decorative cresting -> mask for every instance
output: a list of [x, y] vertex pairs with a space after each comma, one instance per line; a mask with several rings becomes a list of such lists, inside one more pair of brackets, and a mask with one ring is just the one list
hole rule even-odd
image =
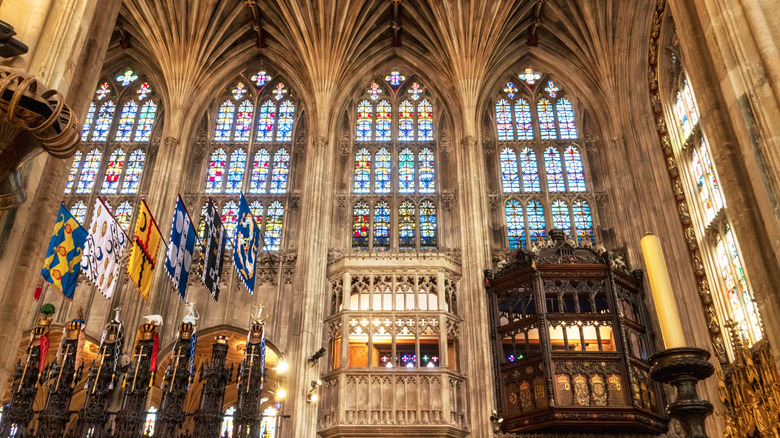
[[237, 383], [238, 400], [236, 406], [233, 423], [233, 438], [261, 438], [261, 412], [263, 381], [265, 370], [265, 323], [260, 318], [262, 311], [262, 306], [253, 306], [260, 309], [260, 313], [254, 317], [250, 328], [243, 358], [238, 370]]
[[210, 362], [201, 366], [199, 380], [203, 383], [199, 408], [193, 417], [195, 426], [192, 432], [192, 438], [213, 438], [219, 436], [222, 422], [222, 408], [226, 385], [232, 380], [233, 370], [233, 365], [229, 368], [225, 367], [228, 348], [228, 338], [224, 336], [217, 336], [212, 346], [212, 356]]
[[106, 429], [109, 418], [108, 408], [112, 391], [118, 380], [119, 368], [123, 347], [124, 330], [119, 318], [120, 308], [116, 308], [114, 318], [104, 326], [102, 337], [97, 356], [90, 367], [85, 387], [86, 397], [84, 408], [80, 411], [75, 425], [67, 437], [80, 437], [89, 436], [93, 438], [106, 438], [111, 436], [110, 432]]
[[138, 330], [132, 361], [125, 377], [123, 385], [125, 390], [122, 408], [116, 415], [116, 428], [114, 438], [136, 438], [143, 433], [143, 426], [146, 413], [146, 405], [149, 389], [153, 383], [153, 377], [157, 360], [157, 352], [159, 344], [158, 331], [158, 324], [154, 322], [154, 318], [147, 316], [145, 323], [141, 324]]
[[35, 78], [24, 72], [0, 65], [0, 209], [7, 209], [21, 204], [27, 198], [17, 169], [22, 164], [43, 150], [57, 158], [66, 158], [72, 156], [80, 142], [77, 118], [65, 103], [62, 94], [56, 90], [46, 90]]
[[57, 353], [57, 358], [47, 369], [45, 376], [40, 380], [46, 380], [49, 386], [45, 409], [38, 415], [38, 424], [37, 437], [43, 438], [64, 436], [66, 426], [70, 418], [69, 406], [76, 384], [80, 381], [83, 370], [83, 364], [81, 360], [81, 353], [85, 340], [84, 331], [83, 310], [79, 309], [78, 317], [69, 322], [65, 327], [63, 339]]
[[154, 435], [159, 438], [177, 438], [182, 425], [185, 419], [184, 404], [191, 379], [189, 364], [191, 359], [191, 342], [195, 326], [189, 322], [182, 322], [179, 326], [178, 338], [172, 350], [172, 360], [165, 372], [162, 387], [163, 392], [160, 410], [158, 414], [158, 423], [155, 427]]
[[8, 406], [3, 410], [2, 421], [0, 425], [0, 436], [5, 437], [13, 436], [14, 437], [23, 438], [31, 435], [27, 429], [34, 416], [33, 405], [38, 390], [38, 386], [45, 362], [49, 344], [49, 334], [51, 322], [51, 316], [54, 312], [54, 308], [51, 304], [47, 304], [42, 307], [38, 321], [31, 334], [30, 342], [23, 356], [17, 364], [13, 377], [11, 392], [11, 400]]
[[486, 271], [486, 285], [491, 305], [490, 321], [493, 333], [497, 394], [505, 432], [599, 432], [609, 427], [618, 432], [659, 433], [667, 431], [667, 421], [663, 413], [659, 386], [650, 379], [648, 359], [653, 345], [652, 335], [646, 327], [648, 316], [644, 303], [641, 271], [628, 272], [622, 258], [602, 249], [575, 248], [562, 230], [554, 229], [548, 233], [552, 240], [530, 250], [520, 249], [513, 260], [499, 266], [499, 272]]

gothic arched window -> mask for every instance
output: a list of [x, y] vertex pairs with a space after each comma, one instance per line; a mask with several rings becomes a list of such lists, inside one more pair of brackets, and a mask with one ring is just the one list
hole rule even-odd
[[586, 168], [577, 130], [574, 104], [564, 91], [547, 75], [535, 72], [529, 68], [505, 84], [494, 100], [496, 135], [499, 146], [495, 164], [500, 180], [498, 187], [502, 197], [503, 215], [496, 215], [495, 220], [500, 220], [507, 231], [505, 244], [511, 249], [530, 246], [544, 237], [550, 228], [560, 228], [582, 245], [595, 242], [595, 228], [593, 224], [592, 194], [586, 175]]
[[235, 415], [236, 408], [232, 406], [226, 409], [224, 413], [219, 436], [220, 438], [227, 437], [232, 438], [233, 430], [233, 422]]
[[143, 426], [143, 431], [142, 429], [143, 436], [147, 436], [150, 437], [154, 435], [156, 419], [157, 419], [157, 408], [151, 405], [146, 414]]

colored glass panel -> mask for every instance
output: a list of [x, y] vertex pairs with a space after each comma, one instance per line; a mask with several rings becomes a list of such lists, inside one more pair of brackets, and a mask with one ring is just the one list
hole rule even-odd
[[577, 130], [575, 124], [575, 120], [573, 106], [569, 100], [561, 97], [556, 103], [556, 109], [560, 134], [559, 138], [564, 139], [573, 139], [577, 138]]
[[540, 180], [538, 172], [538, 165], [535, 152], [530, 148], [524, 148], [521, 152], [521, 168], [523, 183], [523, 188], [525, 192], [538, 192], [541, 190], [540, 185]]
[[537, 109], [540, 127], [541, 137], [544, 140], [557, 138], [556, 137], [555, 118], [552, 103], [546, 99], [540, 99], [537, 103]]
[[77, 173], [81, 165], [82, 153], [79, 151], [77, 151], [74, 157], [72, 165], [69, 173], [68, 180], [66, 185], [65, 192], [67, 194], [71, 193], [73, 187], [75, 183]]
[[706, 223], [709, 224], [715, 217], [716, 210], [711, 197], [709, 185], [703, 169], [704, 167], [697, 150], [693, 149], [691, 157], [692, 172], [698, 188], [700, 198], [706, 219]]
[[258, 225], [262, 223], [264, 207], [259, 201], [253, 201], [249, 206], [251, 214], [253, 215]]
[[151, 92], [150, 86], [148, 82], [141, 84], [136, 92], [138, 95], [139, 100], [142, 100], [146, 98]]
[[214, 139], [216, 141], [230, 141], [233, 122], [234, 120], [235, 105], [231, 102], [226, 100], [220, 107], [217, 117], [217, 124]]
[[126, 86], [138, 79], [138, 75], [135, 74], [133, 70], [129, 69], [124, 72], [115, 78], [117, 82], [119, 82], [122, 86]]
[[514, 98], [516, 94], [515, 94], [518, 90], [513, 82], [508, 82], [503, 90], [506, 94], [509, 99], [514, 99]]
[[153, 101], [149, 101], [144, 103], [141, 109], [134, 137], [134, 141], [139, 142], [149, 141], [156, 114], [157, 106]]
[[147, 412], [145, 419], [143, 428], [142, 433], [143, 431], [143, 436], [153, 436], [155, 430], [155, 426], [157, 414], [157, 409], [152, 405]]
[[434, 155], [430, 149], [424, 148], [418, 155], [419, 177], [419, 193], [435, 193], [435, 178]]
[[392, 71], [389, 75], [385, 77], [385, 80], [389, 82], [393, 88], [397, 88], [406, 78], [397, 71]]
[[580, 152], [578, 148], [570, 145], [564, 152], [564, 159], [569, 187], [569, 191], [585, 191], [586, 187], [584, 175], [583, 165]]
[[234, 242], [234, 232], [238, 219], [238, 204], [234, 201], [229, 201], [224, 204], [221, 213], [221, 220], [225, 230], [225, 234], [227, 238], [225, 248], [228, 249], [232, 249]]
[[242, 149], [236, 149], [231, 155], [228, 170], [228, 175], [225, 193], [239, 193], [242, 189], [244, 173], [245, 172], [247, 157], [246, 152]]
[[272, 173], [271, 186], [270, 193], [277, 194], [286, 193], [288, 184], [289, 166], [289, 159], [290, 161], [289, 153], [284, 149], [279, 149], [274, 156], [274, 165]]
[[437, 236], [436, 207], [432, 201], [425, 200], [420, 203], [420, 246], [422, 249], [431, 248], [436, 248], [437, 244]]
[[414, 154], [410, 149], [406, 148], [399, 153], [399, 193], [414, 193], [415, 189], [415, 171]]
[[266, 84], [266, 82], [272, 79], [265, 71], [259, 71], [258, 73], [250, 78], [256, 85], [258, 89]]
[[83, 194], [90, 193], [94, 185], [97, 173], [99, 169], [102, 156], [102, 153], [97, 149], [92, 149], [86, 156], [80, 174], [76, 193]]
[[554, 81], [550, 80], [551, 81], [548, 81], [546, 86], [545, 89], [550, 98], [555, 99], [557, 96], [557, 94], [560, 90], [558, 86], [556, 85]]
[[379, 142], [382, 141], [390, 141], [391, 133], [391, 106], [389, 102], [384, 100], [377, 105], [376, 120], [376, 136], [375, 140]]
[[358, 249], [368, 249], [369, 237], [369, 207], [367, 203], [363, 201], [358, 201], [353, 208], [353, 226], [352, 247]]
[[510, 249], [522, 248], [526, 246], [525, 223], [522, 205], [517, 200], [508, 200], [505, 206], [508, 236]]
[[724, 207], [725, 203], [717, 179], [715, 170], [712, 162], [710, 158], [709, 146], [704, 137], [701, 137], [701, 154], [705, 172], [711, 185], [712, 193], [712, 197], [717, 210], [719, 210]]
[[371, 165], [371, 155], [368, 149], [363, 148], [357, 152], [355, 159], [354, 182], [354, 193], [370, 193]]
[[277, 127], [276, 140], [280, 142], [287, 142], [291, 141], [294, 112], [294, 104], [288, 100], [281, 104], [279, 111], [279, 117]]
[[725, 282], [728, 300], [730, 305], [734, 320], [739, 330], [746, 339], [750, 340], [750, 330], [747, 315], [742, 300], [742, 295], [740, 289], [740, 285], [734, 274], [728, 250], [720, 234], [716, 235], [716, 254], [722, 277]]
[[531, 200], [526, 206], [527, 217], [528, 221], [530, 241], [533, 242], [537, 242], [544, 238], [546, 234], [546, 227], [543, 206], [539, 201]]
[[380, 201], [375, 205], [374, 210], [373, 235], [373, 249], [388, 249], [390, 246], [390, 207], [386, 201]]
[[375, 180], [374, 193], [389, 193], [391, 189], [391, 155], [386, 149], [382, 148], [377, 152], [375, 160]]
[[204, 203], [204, 204], [201, 210], [201, 214], [198, 226], [198, 234], [199, 240], [203, 240], [205, 232], [205, 218], [207, 211], [207, 203]]
[[[276, 438], [276, 431], [277, 419], [276, 417], [278, 408], [272, 407], [267, 407], [263, 412], [263, 419], [261, 425], [261, 438]], [[277, 407], [281, 405], [277, 403]]]
[[254, 158], [250, 184], [250, 193], [265, 193], [270, 167], [270, 154], [265, 149], [261, 149], [255, 154]]
[[406, 100], [399, 105], [399, 141], [414, 141], [414, 124], [413, 115], [414, 107], [410, 101]]
[[408, 91], [409, 95], [410, 93], [412, 98], [414, 100], [420, 99], [419, 98], [423, 93], [419, 83], [414, 82]]
[[514, 140], [514, 131], [512, 125], [511, 105], [504, 99], [500, 99], [496, 104], [496, 115], [498, 134], [498, 141], [509, 141]]
[[382, 92], [382, 91], [380, 87], [377, 83], [373, 83], [367, 91], [370, 96], [371, 100], [376, 100]]
[[121, 113], [115, 137], [115, 141], [130, 141], [134, 126], [138, 108], [138, 106], [135, 101], [128, 101], [124, 106]]
[[129, 201], [125, 201], [120, 204], [115, 211], [114, 216], [121, 228], [128, 233], [132, 214], [132, 207]]
[[682, 128], [684, 138], [688, 138], [692, 132], [693, 126], [689, 117], [689, 115], [684, 103], [682, 93], [678, 91], [676, 97], [675, 106], [675, 110], [679, 123]]
[[520, 192], [520, 184], [518, 172], [517, 157], [514, 151], [506, 147], [500, 154], [503, 193], [511, 193]]
[[595, 244], [595, 236], [590, 206], [585, 200], [575, 200], [572, 205], [573, 216], [577, 239], [580, 245], [584, 245], [585, 240], [589, 240], [591, 244]]
[[745, 304], [745, 309], [753, 340], [758, 342], [762, 337], [761, 323], [759, 315], [755, 305], [755, 301], [750, 291], [735, 240], [733, 233], [729, 227], [726, 227], [726, 231], [725, 238], [730, 257], [732, 268], [735, 274], [742, 296], [743, 301]]
[[221, 429], [219, 437], [222, 438], [233, 438], [233, 421], [236, 409], [235, 407], [230, 407], [225, 411], [222, 422]]
[[550, 147], [546, 149], [544, 154], [545, 168], [547, 174], [548, 190], [551, 192], [561, 192], [565, 191], [565, 185], [559, 152], [554, 147]]
[[143, 150], [137, 149], [130, 154], [125, 172], [125, 174], [121, 190], [122, 193], [135, 193], [138, 191], [143, 170], [145, 158], [145, 154]]
[[571, 219], [568, 204], [564, 201], [560, 200], [556, 200], [552, 202], [551, 210], [552, 214], [553, 226], [561, 230], [565, 231], [567, 236], [571, 235]]
[[284, 207], [282, 205], [279, 201], [274, 201], [267, 209], [265, 233], [264, 238], [265, 243], [264, 250], [269, 251], [278, 251], [280, 248], [283, 226]]
[[213, 152], [210, 158], [205, 190], [206, 193], [217, 193], [221, 192], [227, 158], [227, 154], [223, 149], [219, 148]]
[[110, 155], [105, 173], [104, 180], [102, 185], [101, 192], [105, 194], [116, 193], [119, 187], [119, 182], [125, 163], [126, 153], [121, 149], [117, 149]]
[[91, 102], [89, 107], [88, 112], [85, 118], [82, 130], [81, 140], [84, 142], [87, 141], [89, 132], [95, 115], [96, 110], [96, 106], [94, 102]]
[[79, 224], [84, 225], [84, 221], [86, 217], [87, 209], [86, 204], [82, 201], [77, 201], [69, 210], [71, 214], [76, 219]]
[[246, 93], [246, 89], [244, 84], [242, 83], [238, 83], [234, 89], [232, 90], [232, 94], [234, 98], [234, 99], [239, 100]]
[[524, 73], [519, 75], [519, 78], [523, 80], [530, 85], [534, 85], [537, 80], [541, 79], [541, 75], [537, 73], [536, 74], [532, 68], [526, 68], [524, 72]]
[[257, 136], [256, 140], [262, 142], [271, 142], [276, 114], [276, 104], [272, 101], [268, 100], [262, 104], [258, 120]]
[[111, 92], [110, 85], [106, 82], [105, 82], [97, 89], [96, 94], [98, 100], [102, 100], [105, 97]]
[[515, 104], [515, 116], [517, 127], [517, 136], [518, 140], [533, 140], [534, 136], [531, 112], [531, 107], [529, 103], [523, 99], [519, 99]]
[[692, 125], [698, 124], [699, 120], [699, 116], [698, 111], [695, 104], [693, 95], [692, 90], [689, 84], [687, 79], [683, 79], [683, 95], [690, 119]]
[[248, 100], [244, 100], [240, 105], [236, 117], [236, 124], [234, 136], [234, 141], [246, 142], [249, 141], [254, 108], [252, 103]]
[[287, 91], [282, 83], [278, 83], [273, 93], [277, 101], [282, 99], [284, 95], [285, 93], [286, 95]]
[[415, 230], [416, 220], [415, 205], [410, 201], [404, 201], [399, 208], [399, 217], [398, 221], [399, 225], [399, 245], [401, 249], [414, 249], [416, 235]]
[[95, 121], [94, 128], [91, 137], [91, 141], [106, 141], [114, 115], [115, 109], [115, 105], [113, 101], [107, 101], [101, 106]]
[[427, 99], [423, 99], [418, 106], [418, 141], [433, 141], [433, 123], [432, 106]]
[[358, 104], [357, 125], [357, 141], [371, 141], [373, 109], [371, 104], [368, 100], [363, 100]]

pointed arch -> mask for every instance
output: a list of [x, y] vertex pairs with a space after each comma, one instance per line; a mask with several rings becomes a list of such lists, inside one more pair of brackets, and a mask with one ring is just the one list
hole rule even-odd
[[133, 208], [129, 201], [124, 201], [118, 206], [114, 212], [114, 216], [120, 226], [125, 232], [129, 232], [130, 223], [133, 210]]
[[356, 154], [355, 159], [354, 180], [353, 191], [356, 193], [370, 193], [371, 189], [371, 154], [367, 148], [361, 148]]
[[113, 119], [115, 110], [115, 103], [110, 100], [102, 104], [96, 117], [95, 124], [90, 140], [96, 142], [102, 142], [107, 140]]
[[142, 106], [137, 125], [134, 136], [134, 142], [144, 142], [149, 141], [157, 112], [157, 106], [155, 102], [151, 101], [147, 101]]
[[551, 208], [553, 227], [564, 231], [568, 237], [571, 235], [571, 218], [568, 204], [562, 200], [554, 200], [552, 203]]
[[523, 183], [523, 188], [525, 192], [540, 192], [541, 188], [536, 153], [530, 148], [526, 147], [521, 152], [521, 167]]
[[264, 207], [260, 201], [253, 201], [249, 206], [251, 214], [253, 215], [256, 221], [258, 226], [262, 226], [263, 218]]
[[72, 190], [75, 183], [77, 174], [81, 165], [82, 154], [81, 151], [76, 151], [73, 160], [66, 185], [65, 194], [69, 194]]
[[589, 240], [591, 244], [595, 244], [595, 235], [591, 211], [589, 203], [585, 200], [579, 199], [572, 202], [572, 209], [577, 238], [580, 245], [584, 245], [586, 240]]
[[295, 109], [294, 105], [290, 100], [286, 100], [281, 105], [279, 111], [279, 116], [277, 126], [276, 141], [281, 142], [290, 142], [292, 137], [292, 130], [294, 114]]
[[79, 200], [70, 207], [69, 211], [79, 224], [86, 226], [85, 222], [87, 211], [87, 206], [83, 200]]
[[89, 134], [92, 123], [95, 116], [96, 108], [95, 101], [90, 102], [89, 108], [83, 124], [81, 139], [82, 142], [86, 142]]
[[225, 249], [232, 249], [234, 242], [234, 232], [238, 219], [238, 206], [237, 202], [230, 200], [223, 205], [221, 212], [221, 220], [225, 230], [226, 240]]

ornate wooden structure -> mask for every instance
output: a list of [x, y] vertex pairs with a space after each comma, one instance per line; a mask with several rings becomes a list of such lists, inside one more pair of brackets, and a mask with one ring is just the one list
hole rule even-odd
[[232, 380], [233, 370], [233, 365], [226, 367], [226, 360], [228, 348], [227, 338], [223, 336], [217, 336], [212, 346], [212, 355], [210, 363], [201, 367], [199, 379], [203, 384], [199, 408], [194, 417], [194, 428], [192, 438], [213, 438], [219, 436], [223, 416], [222, 409], [226, 385]]
[[233, 438], [260, 438], [261, 428], [261, 410], [265, 360], [265, 326], [263, 322], [256, 321], [252, 323], [242, 361], [239, 367], [237, 380], [238, 400], [235, 412]]
[[118, 438], [136, 438], [144, 432], [142, 429], [146, 412], [146, 405], [149, 389], [152, 385], [153, 374], [156, 366], [156, 357], [158, 345], [157, 332], [157, 324], [145, 323], [139, 327], [132, 363], [125, 377], [124, 384], [125, 390], [122, 408], [116, 415], [116, 428], [114, 436]]
[[191, 355], [191, 344], [194, 328], [193, 324], [186, 322], [182, 322], [179, 327], [178, 339], [172, 350], [172, 360], [166, 370], [162, 387], [163, 393], [160, 410], [158, 414], [158, 424], [155, 428], [155, 436], [161, 438], [178, 438], [181, 427], [185, 419], [184, 404], [191, 377], [189, 366]]
[[654, 343], [648, 330], [641, 271], [628, 272], [622, 260], [608, 252], [573, 247], [560, 229], [549, 232], [553, 240], [534, 252], [522, 250], [495, 274], [486, 272], [486, 283], [490, 302], [497, 391], [503, 430], [509, 432], [554, 431], [603, 431], [606, 426], [624, 433], [662, 433], [668, 428], [658, 385], [650, 379], [648, 360]]

